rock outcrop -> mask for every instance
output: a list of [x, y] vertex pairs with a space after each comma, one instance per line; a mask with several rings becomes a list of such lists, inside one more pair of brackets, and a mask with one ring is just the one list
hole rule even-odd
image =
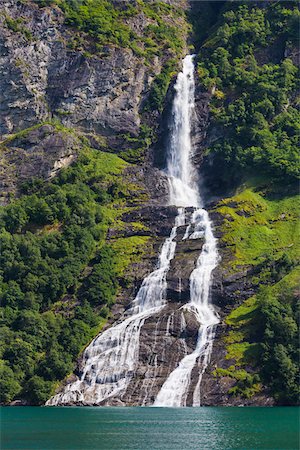
[[[1, 94], [1, 113], [3, 120], [0, 127], [0, 134], [9, 134], [55, 117], [59, 118], [60, 122], [66, 126], [107, 135], [122, 132], [138, 133], [140, 122], [139, 109], [142, 98], [148, 90], [153, 77], [161, 68], [161, 61], [156, 60], [150, 71], [132, 51], [125, 48], [107, 47], [105, 57], [88, 56], [83, 52], [73, 51], [68, 48], [68, 43], [72, 37], [72, 31], [64, 25], [64, 15], [58, 7], [40, 8], [33, 2], [24, 3], [6, 0], [1, 5], [1, 61], [0, 82], [2, 87]], [[21, 32], [13, 31], [6, 26], [5, 17], [9, 16], [13, 21], [21, 17], [27, 30], [31, 35], [30, 39]], [[141, 31], [147, 24], [144, 17], [139, 17]]]
[[0, 203], [4, 204], [9, 201], [9, 196], [16, 193], [23, 182], [33, 177], [38, 178], [50, 179], [55, 176], [60, 169], [68, 166], [76, 159], [79, 150], [82, 146], [82, 142], [73, 134], [67, 131], [60, 131], [51, 125], [43, 125], [5, 140], [2, 145], [1, 157], [0, 186]]
[[[81, 49], [73, 50], [71, 44], [76, 35], [76, 30], [66, 26], [63, 12], [56, 6], [44, 7], [40, 8], [34, 1], [18, 2], [14, 0], [4, 0], [0, 6], [0, 84], [2, 88], [0, 92], [0, 141], [2, 140], [0, 151], [2, 162], [10, 169], [14, 163], [14, 174], [3, 174], [2, 187], [2, 204], [15, 192], [19, 174], [22, 182], [26, 174], [31, 175], [30, 166], [36, 165], [40, 168], [35, 175], [49, 177], [74, 160], [77, 145], [71, 144], [72, 137], [62, 139], [62, 132], [55, 136], [55, 132], [43, 127], [39, 132], [29, 130], [39, 124], [52, 124], [74, 130], [78, 134], [84, 134], [92, 147], [108, 151], [118, 152], [128, 145], [124, 139], [124, 135], [138, 136], [141, 123], [141, 109], [147, 98], [153, 81], [167, 60], [174, 56], [168, 49], [159, 56], [153, 56], [150, 64], [131, 49], [114, 45], [105, 45], [101, 53], [89, 48], [94, 45], [88, 35]], [[29, 152], [27, 144], [26, 155], [22, 149], [19, 155], [13, 148], [23, 148], [18, 146], [18, 133], [28, 129], [28, 139], [36, 139], [40, 137], [37, 133], [46, 133], [53, 135], [45, 140], [42, 136], [40, 147], [36, 142]], [[127, 24], [137, 35], [142, 36], [147, 26], [154, 21], [145, 14], [141, 13], [127, 19]], [[168, 16], [166, 20], [172, 24], [176, 20], [184, 36], [183, 17]], [[155, 114], [151, 125], [156, 126], [160, 114]], [[186, 1], [170, 2], [186, 8]], [[43, 152], [46, 147], [50, 150], [50, 157]], [[33, 158], [28, 164], [24, 161], [29, 155]], [[6, 151], [7, 138], [10, 143]]]

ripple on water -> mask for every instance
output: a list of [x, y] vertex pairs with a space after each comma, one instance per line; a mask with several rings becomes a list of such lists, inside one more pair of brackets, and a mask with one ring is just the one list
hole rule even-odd
[[291, 407], [260, 408], [256, 407], [242, 408], [231, 407], [199, 408], [116, 408], [56, 407], [46, 408], [24, 407], [13, 407], [9, 408], [1, 408], [1, 449], [40, 449], [44, 450], [67, 449], [74, 450], [78, 449], [117, 450], [187, 450], [191, 449], [195, 450], [274, 449], [282, 450], [299, 448], [298, 424], [299, 420], [299, 409]]

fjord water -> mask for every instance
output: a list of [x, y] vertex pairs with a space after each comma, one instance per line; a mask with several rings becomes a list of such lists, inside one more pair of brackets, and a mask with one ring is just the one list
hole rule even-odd
[[192, 408], [151, 408], [67, 407], [62, 408], [12, 407], [10, 408], [1, 408], [1, 449], [29, 449], [50, 450], [61, 449], [129, 450], [133, 449], [144, 450], [199, 450], [270, 449], [283, 450], [299, 448], [298, 424], [299, 420], [299, 408], [292, 407], [261, 408], [257, 407], [241, 408], [236, 407]]

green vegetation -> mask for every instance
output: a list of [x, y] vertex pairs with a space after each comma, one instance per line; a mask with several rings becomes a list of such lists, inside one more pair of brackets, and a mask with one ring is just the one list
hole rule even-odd
[[[227, 377], [232, 378], [236, 380], [236, 384], [231, 388], [228, 391], [229, 394], [236, 396], [238, 395], [244, 398], [250, 398], [261, 391], [261, 385], [260, 378], [258, 374], [249, 374], [246, 370], [242, 369], [238, 369], [237, 370], [235, 366], [231, 366], [227, 369], [218, 368], [212, 373], [217, 377]], [[252, 363], [252, 361], [249, 362]]]
[[125, 183], [122, 174], [128, 164], [115, 155], [85, 148], [74, 165], [62, 171], [56, 179], [48, 183], [33, 178], [22, 185], [23, 196], [0, 210], [0, 268], [1, 330], [2, 340], [0, 350], [1, 402], [11, 402], [17, 395], [38, 404], [48, 399], [57, 383], [74, 370], [74, 362], [84, 347], [101, 329], [112, 305], [118, 288], [118, 280], [126, 281], [125, 268], [132, 258], [142, 255], [142, 245], [147, 238], [135, 236], [129, 243], [124, 239], [114, 239], [111, 244], [104, 243], [109, 224], [122, 228], [121, 217], [127, 197], [132, 196], [129, 183]]
[[[300, 272], [299, 266], [273, 286], [262, 286], [256, 296], [250, 298], [240, 306], [232, 311], [226, 319], [226, 323], [231, 326], [231, 330], [225, 340], [227, 345], [227, 358], [235, 360], [235, 366], [231, 366], [228, 370], [216, 369], [216, 376], [230, 376], [238, 381], [230, 393], [245, 395], [240, 383], [239, 372], [235, 367], [242, 367], [250, 363], [259, 373], [256, 378], [269, 386], [272, 394], [279, 404], [296, 404], [299, 400], [299, 357], [298, 353], [299, 305], [298, 292]], [[253, 395], [256, 391], [247, 390], [246, 395]], [[252, 374], [253, 380], [256, 374]]]
[[[66, 24], [82, 33], [74, 39], [71, 44], [72, 48], [81, 47], [84, 43], [83, 36], [91, 38], [95, 46], [94, 51], [105, 55], [105, 46], [110, 45], [129, 48], [138, 56], [143, 57], [149, 62], [153, 56], [158, 55], [162, 56], [166, 50], [172, 54], [181, 54], [184, 44], [183, 34], [187, 31], [187, 24], [183, 21], [180, 34], [174, 22], [184, 15], [183, 11], [178, 7], [159, 1], [148, 2], [141, 0], [133, 2], [112, 2], [108, 0], [35, 0], [40, 6], [57, 5], [64, 11]], [[130, 19], [142, 14], [148, 23], [142, 35], [132, 29]], [[165, 15], [169, 20], [165, 22]]]
[[24, 25], [24, 21], [22, 18], [14, 19], [6, 15], [5, 18], [5, 23], [7, 27], [8, 28], [14, 32], [18, 32], [24, 35], [29, 42], [32, 38], [32, 34], [28, 28]]
[[224, 340], [227, 352], [226, 358], [234, 363], [227, 369], [216, 368], [215, 376], [228, 376], [236, 380], [236, 384], [228, 392], [233, 395], [239, 395], [248, 398], [259, 392], [263, 383], [269, 387], [276, 401], [281, 404], [297, 404], [299, 393], [296, 388], [298, 383], [299, 361], [297, 354], [298, 343], [297, 338], [298, 334], [296, 288], [299, 281], [299, 224], [298, 220], [299, 204], [299, 197], [289, 190], [285, 193], [281, 187], [277, 191], [269, 180], [260, 189], [252, 187], [244, 187], [239, 194], [219, 202], [216, 211], [222, 215], [223, 219], [221, 243], [227, 249], [222, 262], [224, 270], [234, 273], [246, 271], [251, 268], [248, 280], [258, 290], [258, 294], [245, 301], [227, 316], [226, 323], [231, 328]]
[[290, 57], [283, 57], [284, 50], [297, 46], [299, 11], [294, 2], [281, 2], [275, 1], [262, 8], [251, 2], [244, 3], [232, 2], [228, 4], [214, 32], [201, 48], [198, 60], [198, 76], [203, 86], [213, 91], [212, 112], [214, 126], [219, 129], [218, 138], [209, 150], [214, 162], [212, 170], [216, 172], [220, 185], [232, 184], [233, 180], [240, 181], [242, 173], [245, 178], [254, 173], [270, 177], [280, 182], [290, 183], [299, 177], [299, 161], [298, 142], [300, 117], [297, 108], [296, 89], [299, 82], [299, 71]]
[[140, 128], [139, 135], [136, 137], [134, 137], [129, 134], [125, 134], [121, 136], [126, 144], [126, 149], [121, 151], [119, 154], [125, 161], [132, 163], [137, 163], [142, 161], [145, 156], [147, 150], [150, 146], [153, 140], [153, 132], [152, 128], [148, 127], [147, 125], [143, 124]]
[[111, 2], [104, 0], [83, 1], [77, 2], [67, 0], [60, 3], [66, 15], [66, 24], [74, 27], [81, 31], [85, 32], [93, 38], [95, 38], [98, 46], [102, 49], [102, 46], [109, 43], [119, 45], [124, 47], [128, 47], [135, 37], [129, 26], [123, 24], [123, 20], [136, 12], [130, 3], [128, 7], [124, 9], [115, 7]]
[[273, 394], [278, 403], [287, 404], [296, 404], [299, 400], [300, 391], [299, 376], [300, 371], [299, 356], [299, 288], [300, 271], [299, 268], [284, 278], [275, 286], [262, 288], [257, 296], [258, 306], [258, 316], [262, 322], [257, 333], [262, 333], [262, 376], [265, 381], [270, 387]]
[[259, 283], [277, 276], [279, 280], [295, 263], [299, 262], [299, 242], [296, 237], [299, 232], [298, 214], [300, 205], [298, 196], [290, 194], [286, 197], [265, 195], [263, 191], [255, 191], [250, 188], [244, 190], [239, 194], [221, 201], [216, 209], [224, 218], [222, 229], [222, 241], [230, 249], [230, 253], [234, 255], [234, 261], [229, 263], [232, 270], [236, 270], [244, 266], [258, 266], [259, 272]]
[[115, 252], [118, 256], [118, 260], [116, 262], [116, 266], [118, 273], [123, 274], [125, 269], [131, 264], [139, 260], [140, 256], [143, 254], [143, 250], [146, 246], [150, 236], [131, 236], [129, 237], [120, 238], [112, 243], [112, 247]]
[[207, 152], [207, 174], [213, 178], [212, 188], [221, 191], [239, 188], [237, 194], [220, 202], [215, 209], [222, 218], [222, 231], [221, 244], [224, 250], [222, 265], [227, 273], [242, 273], [259, 293], [245, 301], [226, 318], [229, 332], [225, 339], [227, 358], [233, 364], [227, 369], [216, 368], [215, 376], [228, 376], [236, 380], [236, 385], [228, 393], [248, 397], [254, 395], [265, 385], [269, 387], [276, 401], [282, 404], [295, 404], [299, 399], [297, 389], [299, 366], [297, 356], [297, 320], [295, 288], [299, 262], [299, 227], [298, 223], [299, 203], [296, 181], [300, 173], [298, 142], [300, 117], [298, 107], [297, 89], [299, 81], [299, 70], [294, 63], [293, 49], [297, 47], [299, 14], [296, 2], [269, 2], [262, 9], [258, 4], [249, 2], [227, 2], [209, 37], [201, 48], [198, 58], [197, 73], [203, 88], [211, 91], [212, 127], [215, 131], [216, 138]]
[[145, 106], [145, 110], [157, 110], [161, 112], [163, 108], [166, 94], [171, 80], [175, 73], [176, 64], [176, 60], [172, 59], [166, 63], [161, 72], [156, 78], [153, 83], [147, 103]]

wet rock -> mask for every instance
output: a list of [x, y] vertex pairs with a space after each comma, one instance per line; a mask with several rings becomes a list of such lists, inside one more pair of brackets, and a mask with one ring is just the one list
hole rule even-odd
[[174, 301], [187, 302], [190, 297], [190, 276], [192, 272], [196, 267], [196, 264], [200, 254], [204, 242], [200, 239], [180, 241], [177, 244], [175, 258], [171, 261], [170, 268], [167, 275], [167, 297], [170, 302]]
[[[138, 370], [135, 374], [132, 382], [126, 392], [122, 397], [122, 401], [126, 404], [135, 405], [140, 405], [142, 400], [142, 404], [147, 405], [152, 405], [156, 397], [165, 380], [172, 371], [176, 368], [180, 361], [184, 356], [192, 351], [196, 343], [197, 339], [199, 325], [188, 311], [181, 309], [180, 305], [168, 304], [159, 315], [155, 315], [147, 319], [141, 333], [140, 342]], [[108, 404], [115, 404], [114, 400], [110, 400]]]
[[166, 237], [169, 236], [171, 228], [174, 226], [175, 217], [177, 216], [178, 212], [177, 208], [172, 206], [157, 206], [149, 205], [130, 212], [123, 215], [122, 218], [125, 221], [131, 222], [142, 221], [150, 230], [151, 235], [162, 237]]

